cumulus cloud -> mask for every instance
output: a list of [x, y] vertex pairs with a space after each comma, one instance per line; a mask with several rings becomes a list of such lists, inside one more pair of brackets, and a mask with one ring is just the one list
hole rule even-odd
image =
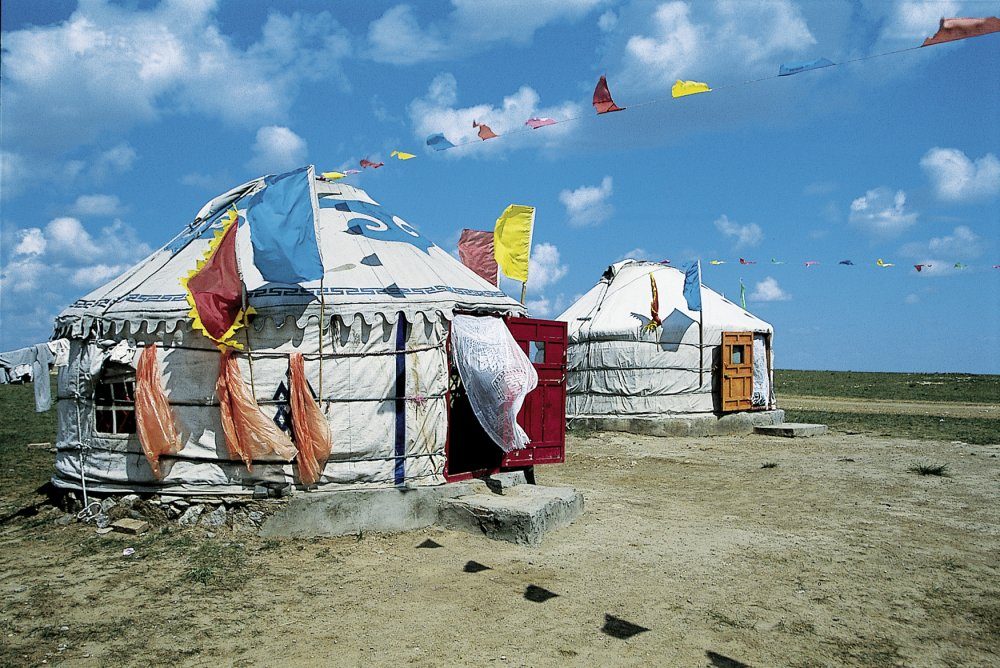
[[617, 261], [620, 261], [628, 259], [641, 260], [650, 260], [650, 254], [644, 249], [640, 247], [637, 247], [620, 256]]
[[[422, 141], [431, 134], [442, 133], [455, 145], [471, 141], [479, 142], [473, 122], [485, 123], [499, 134], [524, 128], [524, 121], [532, 116], [562, 118], [580, 115], [581, 105], [568, 101], [556, 106], [541, 106], [539, 94], [530, 86], [523, 86], [511, 95], [504, 97], [499, 107], [484, 103], [465, 107], [458, 107], [458, 84], [452, 73], [442, 73], [433, 78], [426, 95], [412, 101], [408, 109], [415, 136]], [[538, 134], [519, 133], [508, 136], [501, 141], [489, 141], [472, 151], [458, 149], [445, 152], [446, 157], [456, 158], [468, 156], [487, 157], [528, 145], [545, 147], [555, 145], [572, 130], [567, 123], [547, 127]]]
[[34, 256], [43, 254], [46, 250], [47, 242], [41, 229], [35, 228], [19, 231], [18, 235], [19, 239], [14, 251], [14, 255], [23, 255]]
[[[953, 265], [956, 260], [965, 260], [979, 257], [983, 254], [985, 245], [980, 236], [967, 226], [957, 226], [950, 235], [932, 238], [926, 242], [912, 242], [902, 246], [901, 253], [905, 256], [918, 260], [923, 263], [947, 265]], [[931, 258], [951, 258], [951, 260], [935, 260]]]
[[554, 244], [543, 242], [534, 246], [529, 259], [529, 283], [534, 290], [540, 291], [563, 278], [568, 272], [568, 267], [561, 263], [560, 252]]
[[613, 10], [607, 10], [598, 18], [598, 27], [603, 32], [609, 32], [615, 29], [618, 23], [618, 17]]
[[580, 186], [574, 190], [564, 189], [559, 194], [559, 200], [566, 208], [569, 224], [575, 227], [591, 226], [600, 224], [609, 219], [614, 213], [614, 209], [609, 200], [613, 192], [613, 186], [612, 177], [606, 175], [599, 186]]
[[945, 17], [963, 16], [960, 12], [962, 3], [955, 0], [936, 0], [932, 3], [925, 0], [901, 0], [896, 6], [885, 29], [885, 33], [889, 36], [904, 39], [920, 39], [931, 36], [936, 32], [940, 18]]
[[[771, 68], [778, 57], [799, 52], [817, 43], [798, 6], [789, 0], [721, 0], [713, 4], [706, 3], [695, 6], [681, 1], [660, 3], [644, 23], [642, 33], [630, 36], [625, 44], [624, 81], [634, 87], [663, 89], [679, 78], [690, 78], [693, 71], [704, 77], [717, 71]], [[700, 17], [696, 19], [694, 9], [702, 10]]]
[[480, 0], [452, 0], [453, 10], [444, 18], [422, 27], [413, 6], [403, 4], [392, 7], [369, 25], [368, 38], [371, 57], [376, 61], [397, 64], [410, 64], [435, 61], [483, 50], [500, 43], [524, 44], [530, 42], [537, 30], [551, 22], [580, 19], [606, 0], [508, 0], [502, 3], [487, 3]]
[[722, 215], [713, 223], [719, 232], [734, 241], [734, 247], [738, 249], [757, 246], [763, 240], [764, 236], [763, 232], [759, 225], [753, 223], [742, 225], [728, 219], [727, 215]]
[[[328, 11], [312, 15], [270, 13], [258, 39], [245, 46], [225, 33], [215, 18], [217, 3], [206, 0], [165, 0], [147, 10], [101, 2], [82, 2], [68, 19], [59, 23], [5, 32], [2, 69], [5, 140], [40, 154], [58, 153], [93, 141], [99, 136], [119, 134], [138, 124], [156, 120], [165, 112], [202, 114], [236, 124], [278, 120], [286, 114], [302, 82], [339, 75], [339, 61], [350, 53], [349, 36]], [[109, 165], [128, 163], [127, 151], [108, 156]]]
[[119, 215], [123, 210], [122, 204], [117, 196], [113, 195], [97, 194], [91, 195], [80, 195], [70, 208], [70, 212], [79, 216], [105, 216], [107, 217]]
[[791, 295], [781, 288], [776, 279], [769, 276], [757, 283], [754, 290], [749, 296], [750, 301], [759, 302], [786, 301], [791, 299]]
[[939, 199], [955, 202], [986, 199], [1000, 194], [1000, 161], [995, 154], [989, 153], [973, 161], [960, 149], [934, 147], [927, 152], [920, 161], [921, 166], [927, 174]]
[[252, 158], [248, 161], [248, 166], [262, 173], [272, 173], [286, 171], [302, 166], [306, 162], [307, 150], [307, 143], [289, 128], [281, 126], [267, 126], [259, 129], [257, 133], [255, 142], [251, 148]]
[[900, 189], [894, 193], [888, 187], [879, 187], [868, 191], [862, 196], [857, 198], [851, 203], [849, 219], [851, 223], [870, 233], [879, 236], [895, 236], [917, 223], [918, 213], [906, 211], [906, 193]]

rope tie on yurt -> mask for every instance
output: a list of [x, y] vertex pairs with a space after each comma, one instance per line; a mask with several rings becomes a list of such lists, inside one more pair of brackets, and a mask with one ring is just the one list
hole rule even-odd
[[79, 460], [81, 487], [83, 499], [83, 507], [76, 515], [77, 519], [86, 522], [94, 520], [101, 510], [100, 502], [90, 502], [86, 484], [86, 464], [85, 451], [89, 449], [89, 444], [85, 444], [82, 435], [82, 423], [80, 405], [80, 388], [82, 379], [80, 363], [77, 359], [77, 380], [75, 390], [74, 404], [76, 413], [77, 438], [80, 445]]
[[[256, 396], [254, 379], [253, 356], [253, 352], [250, 340], [249, 326], [243, 327], [247, 351], [247, 355], [249, 370], [251, 392], [252, 396]], [[246, 287], [241, 275], [241, 289], [242, 309], [245, 315], [247, 311], [248, 304]]]

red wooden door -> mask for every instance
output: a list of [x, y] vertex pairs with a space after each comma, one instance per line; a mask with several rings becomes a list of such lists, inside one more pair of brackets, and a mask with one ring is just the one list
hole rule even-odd
[[513, 336], [532, 362], [538, 374], [538, 387], [528, 394], [518, 415], [518, 422], [528, 435], [530, 442], [524, 449], [512, 451], [504, 456], [502, 463], [503, 468], [519, 468], [536, 464], [565, 462], [566, 357], [568, 336], [566, 322], [525, 318], [509, 318], [506, 322]]

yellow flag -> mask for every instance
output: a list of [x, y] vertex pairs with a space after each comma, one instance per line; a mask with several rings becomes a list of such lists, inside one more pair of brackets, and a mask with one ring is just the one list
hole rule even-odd
[[891, 267], [895, 266], [894, 263], [887, 263], [882, 260], [884, 259], [878, 258], [876, 262], [877, 266], [885, 268], [886, 267]]
[[712, 90], [707, 83], [692, 81], [683, 81], [679, 80], [672, 86], [672, 97], [675, 98], [701, 93], [708, 92]]
[[391, 152], [390, 157], [396, 157], [400, 160], [408, 160], [416, 157], [415, 154], [411, 154], [395, 150]]
[[721, 265], [726, 263], [726, 261], [720, 260], [711, 260], [710, 263], [712, 265]]
[[346, 174], [336, 171], [327, 172], [321, 173], [322, 177], [327, 180], [338, 180], [346, 177]]
[[512, 205], [507, 207], [502, 215], [497, 219], [494, 234], [494, 256], [502, 272], [511, 279], [527, 283], [532, 232], [535, 212], [534, 206]]

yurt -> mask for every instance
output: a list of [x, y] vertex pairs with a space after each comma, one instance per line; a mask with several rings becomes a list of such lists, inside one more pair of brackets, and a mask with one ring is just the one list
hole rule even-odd
[[700, 309], [691, 309], [684, 295], [685, 272], [660, 263], [627, 260], [610, 265], [597, 284], [556, 319], [568, 323], [568, 361], [567, 416], [571, 426], [658, 434], [699, 435], [749, 431], [752, 425], [780, 422], [782, 412], [774, 410], [772, 326], [697, 281], [696, 290], [700, 290]]
[[[313, 217], [322, 270], [318, 280], [282, 283], [264, 280], [259, 268], [268, 241], [245, 218], [276, 176], [250, 181], [210, 201], [174, 239], [119, 277], [72, 304], [57, 317], [55, 335], [70, 340], [69, 362], [58, 376], [58, 443], [53, 483], [60, 488], [180, 494], [241, 494], [264, 488], [361, 488], [437, 485], [448, 479], [448, 446], [457, 457], [465, 447], [503, 452], [523, 446], [527, 437], [513, 419], [538, 377], [523, 351], [513, 340], [503, 321], [523, 315], [523, 307], [470, 270], [359, 188], [319, 177], [307, 169], [308, 192], [295, 202], [279, 191], [278, 206]], [[240, 272], [235, 297], [244, 307], [223, 344], [207, 336], [203, 317], [227, 298], [220, 290], [234, 270]], [[490, 443], [452, 430], [457, 386], [463, 386]], [[211, 299], [192, 302], [197, 271]], [[279, 219], [278, 234], [295, 236]], [[221, 254], [226, 248], [235, 255], [227, 261]]]

